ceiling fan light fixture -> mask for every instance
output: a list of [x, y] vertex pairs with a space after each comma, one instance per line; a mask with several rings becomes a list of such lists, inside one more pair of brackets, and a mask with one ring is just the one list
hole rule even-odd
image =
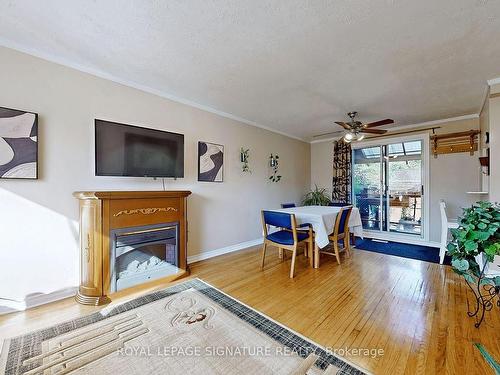
[[349, 132], [344, 135], [344, 139], [346, 142], [350, 142], [354, 139], [354, 135], [351, 133]]
[[[364, 123], [356, 120], [357, 112], [353, 111], [346, 114], [349, 118], [348, 122], [340, 121], [335, 121], [334, 123], [339, 126], [343, 129], [343, 134], [342, 138], [344, 142], [349, 143], [353, 141], [362, 141], [366, 137], [365, 133], [372, 134], [382, 135], [388, 132], [388, 130], [382, 129], [373, 129], [373, 128], [384, 125], [393, 124], [394, 120], [390, 119], [386, 119], [372, 122], [368, 123]], [[321, 137], [332, 134], [337, 134], [341, 131], [335, 131], [329, 133], [319, 134], [312, 137]], [[371, 137], [367, 138], [371, 140]]]

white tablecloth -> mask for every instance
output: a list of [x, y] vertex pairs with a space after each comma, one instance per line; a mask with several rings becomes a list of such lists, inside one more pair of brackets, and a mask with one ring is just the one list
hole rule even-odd
[[[297, 207], [282, 209], [275, 209], [270, 211], [283, 212], [294, 214], [298, 225], [305, 223], [310, 223], [313, 227], [315, 234], [315, 242], [321, 249], [329, 244], [328, 235], [333, 232], [336, 217], [341, 208], [340, 207], [324, 206], [303, 206], [301, 207]], [[349, 221], [349, 225], [350, 231], [359, 237], [363, 236], [362, 222], [358, 208], [353, 207]]]

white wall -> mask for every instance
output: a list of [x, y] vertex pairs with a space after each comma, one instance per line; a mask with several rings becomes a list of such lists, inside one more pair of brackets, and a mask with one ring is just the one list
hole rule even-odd
[[330, 196], [332, 192], [333, 166], [333, 141], [326, 141], [324, 142], [311, 144], [311, 188], [314, 188], [316, 184], [320, 188], [326, 188]]
[[[489, 104], [490, 100], [489, 99], [490, 91], [488, 86], [487, 94], [479, 117], [481, 136], [480, 134], [481, 143], [480, 141], [481, 156], [487, 156], [487, 152], [486, 149], [490, 147], [490, 144], [486, 144], [486, 133], [490, 132]], [[483, 173], [481, 173], [480, 188], [481, 191], [489, 192], [490, 188], [490, 175]], [[489, 200], [489, 194], [480, 198]]]
[[[0, 299], [23, 300], [27, 294], [48, 293], [77, 285], [78, 247], [78, 205], [71, 192], [82, 190], [161, 190], [161, 181], [142, 178], [95, 177], [93, 169], [93, 120], [97, 118], [177, 132], [185, 134], [185, 179], [167, 181], [167, 190], [186, 189], [193, 192], [188, 201], [189, 238], [188, 251], [189, 256], [251, 240], [261, 237], [260, 209], [279, 206], [284, 201], [299, 201], [310, 185], [310, 145], [290, 138], [178, 103], [5, 48], [0, 48], [0, 106], [35, 112], [39, 114], [39, 157], [40, 177], [38, 181], [0, 180]], [[224, 183], [197, 183], [197, 143], [200, 139], [225, 145]], [[268, 182], [268, 157], [270, 153], [278, 153], [280, 157], [280, 174], [284, 177], [280, 183]], [[242, 173], [239, 161], [240, 146], [250, 149], [251, 174]]]
[[[482, 197], [475, 195], [467, 194], [468, 191], [480, 191], [480, 175], [479, 152], [475, 152], [473, 156], [468, 153], [444, 154], [434, 158], [431, 154], [430, 161], [430, 205], [431, 209], [430, 226], [430, 241], [440, 241], [440, 236], [441, 230], [439, 204], [440, 198], [446, 201], [448, 217], [455, 220], [462, 212], [462, 208], [470, 206]], [[479, 129], [479, 119], [472, 119], [438, 124], [442, 128], [435, 131], [438, 134], [457, 132]]]
[[495, 95], [500, 94], [500, 84], [491, 86], [489, 104], [489, 120], [490, 142], [490, 163], [489, 200], [495, 202], [500, 202], [500, 126], [500, 97]]
[[[469, 191], [477, 191], [480, 184], [479, 155], [477, 151], [473, 157], [467, 153], [439, 155], [436, 159], [431, 154], [430, 159], [430, 232], [429, 241], [438, 242], [440, 237], [440, 223], [439, 200], [444, 198], [447, 203], [447, 210], [450, 218], [456, 217], [461, 214], [462, 207], [470, 206], [478, 197], [465, 193]], [[311, 185], [317, 184], [330, 190], [333, 173], [332, 166], [333, 145], [332, 141], [325, 141], [311, 144]], [[479, 128], [479, 119], [474, 119], [450, 122], [439, 124], [441, 128], [436, 130], [436, 134], [470, 130]]]

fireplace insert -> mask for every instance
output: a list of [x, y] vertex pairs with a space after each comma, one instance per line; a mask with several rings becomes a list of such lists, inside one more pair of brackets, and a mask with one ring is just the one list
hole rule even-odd
[[178, 243], [179, 237], [179, 222], [136, 227], [122, 228], [111, 231], [110, 284], [110, 291], [114, 292], [150, 281], [178, 273], [179, 259]]

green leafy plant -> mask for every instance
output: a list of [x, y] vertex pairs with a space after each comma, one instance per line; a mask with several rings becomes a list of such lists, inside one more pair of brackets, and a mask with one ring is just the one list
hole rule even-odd
[[414, 219], [414, 218], [411, 212], [411, 208], [409, 207], [402, 207], [401, 214], [401, 220], [409, 221], [413, 221]]
[[242, 164], [242, 171], [246, 173], [251, 173], [251, 171], [248, 164], [250, 156], [249, 149], [245, 149], [242, 147], [241, 146], [240, 153], [240, 160]]
[[452, 258], [452, 264], [453, 270], [464, 278], [468, 287], [475, 297], [475, 302], [471, 306], [467, 298], [467, 313], [469, 317], [476, 317], [475, 327], [479, 328], [485, 317], [486, 311], [490, 311], [495, 305], [500, 307], [500, 303], [495, 303], [494, 299], [500, 297], [500, 278], [495, 271], [490, 272], [490, 264], [494, 267], [494, 258], [500, 254], [500, 208], [499, 203], [479, 202], [470, 208], [464, 209], [463, 214], [459, 221], [459, 228], [451, 230], [453, 241], [448, 244], [447, 251]]
[[324, 188], [319, 189], [317, 185], [315, 185], [315, 189], [307, 193], [304, 197], [302, 204], [305, 206], [319, 205], [320, 206], [328, 206], [331, 201], [328, 194], [326, 189]]
[[485, 256], [487, 262], [492, 262], [495, 256], [500, 254], [500, 205], [497, 203], [485, 202], [478, 202], [470, 208], [463, 209], [463, 214], [459, 221], [459, 228], [451, 230], [453, 240], [448, 244], [447, 249], [448, 255], [452, 256], [452, 266], [455, 272], [463, 276], [467, 282], [472, 283], [481, 278], [480, 283], [494, 285], [500, 288], [500, 277], [488, 278], [484, 276], [484, 265], [477, 263], [478, 256]]
[[279, 182], [283, 176], [279, 175], [278, 176], [279, 162], [279, 157], [277, 154], [273, 156], [273, 154], [271, 154], [269, 160], [269, 164], [272, 170], [272, 175], [268, 178], [273, 182]]

